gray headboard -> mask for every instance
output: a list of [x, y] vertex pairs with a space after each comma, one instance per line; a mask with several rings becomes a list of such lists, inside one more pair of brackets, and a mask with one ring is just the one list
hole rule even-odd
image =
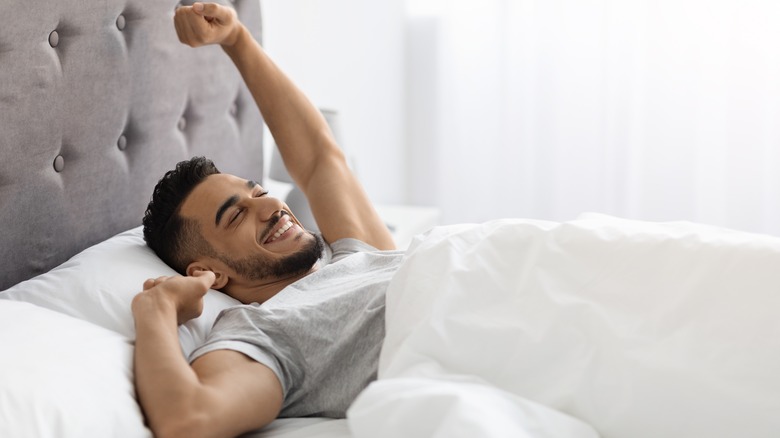
[[[202, 154], [213, 159], [222, 171], [262, 181], [262, 119], [234, 66], [219, 47], [190, 48], [179, 43], [171, 20], [177, 2], [170, 0], [14, 0], [6, 7], [0, 34], [0, 290], [53, 268], [81, 250], [126, 229], [138, 226], [157, 180], [178, 161]], [[260, 0], [237, 0], [230, 2], [259, 41], [261, 33]]]

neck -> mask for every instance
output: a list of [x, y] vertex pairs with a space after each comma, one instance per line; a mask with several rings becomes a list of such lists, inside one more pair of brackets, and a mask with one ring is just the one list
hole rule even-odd
[[278, 279], [255, 281], [232, 280], [221, 290], [226, 294], [238, 300], [244, 304], [257, 303], [263, 303], [283, 290], [284, 288], [316, 271], [317, 269], [317, 263], [310, 269], [302, 273]]

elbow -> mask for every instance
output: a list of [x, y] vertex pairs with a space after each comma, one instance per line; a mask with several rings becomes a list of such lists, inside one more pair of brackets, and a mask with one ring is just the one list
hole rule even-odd
[[172, 418], [160, 419], [157, 424], [152, 424], [152, 432], [156, 438], [179, 438], [183, 437], [192, 438], [201, 438], [211, 436], [208, 432], [208, 423], [207, 416], [202, 414], [193, 413], [182, 416], [177, 416]]

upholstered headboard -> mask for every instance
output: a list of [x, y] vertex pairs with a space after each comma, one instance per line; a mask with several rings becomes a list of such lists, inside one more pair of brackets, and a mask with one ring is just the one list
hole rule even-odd
[[[178, 3], [172, 0], [17, 0], [6, 6], [0, 32], [0, 225], [0, 290], [54, 267], [86, 247], [139, 224], [157, 179], [179, 161], [199, 154], [212, 158], [221, 170], [257, 180], [262, 178], [262, 119], [236, 69], [219, 47], [190, 48], [179, 43], [171, 20]], [[260, 0], [236, 0], [231, 3], [259, 41], [261, 31]]]

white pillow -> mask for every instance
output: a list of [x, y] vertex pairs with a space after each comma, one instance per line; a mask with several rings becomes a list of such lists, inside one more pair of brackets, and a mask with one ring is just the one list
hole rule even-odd
[[[175, 271], [164, 263], [146, 246], [142, 236], [142, 227], [139, 226], [86, 249], [55, 269], [18, 284], [0, 293], [0, 298], [28, 302], [87, 321], [120, 334], [131, 340], [135, 339], [134, 323], [131, 311], [131, 303], [134, 296], [142, 290], [143, 283], [146, 279], [166, 275], [176, 275]], [[236, 300], [212, 289], [205, 297], [203, 315], [179, 327], [179, 337], [183, 352], [187, 356], [195, 348], [203, 342], [219, 312], [223, 309], [239, 304]]]
[[151, 432], [145, 427], [141, 411], [135, 400], [132, 365], [133, 355], [132, 342], [120, 334], [27, 303], [8, 301], [0, 301], [0, 397], [0, 436], [5, 437], [75, 438], [120, 436], [125, 437], [151, 437]]

